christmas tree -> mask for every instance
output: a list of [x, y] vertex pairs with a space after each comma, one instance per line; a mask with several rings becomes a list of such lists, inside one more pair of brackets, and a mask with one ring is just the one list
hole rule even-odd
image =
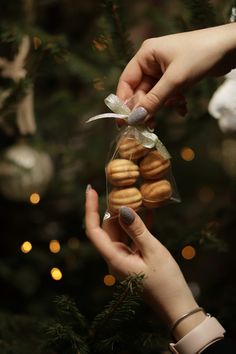
[[[113, 121], [104, 120], [89, 125], [84, 123], [90, 116], [105, 112], [104, 98], [115, 91], [119, 76], [128, 61], [146, 38], [222, 24], [228, 22], [234, 2], [186, 0], [164, 1], [130, 1], [114, 0], [75, 2], [71, 0], [24, 0], [17, 2], [2, 0], [0, 6], [0, 203], [1, 239], [0, 276], [1, 281], [0, 334], [1, 354], [54, 353], [165, 353], [169, 339], [167, 330], [141, 301], [142, 275], [133, 275], [120, 284], [108, 271], [104, 262], [86, 238], [84, 227], [84, 193], [88, 182], [99, 192], [101, 216], [106, 210], [106, 184], [104, 170], [111, 144], [118, 131]], [[222, 79], [205, 79], [187, 93], [189, 114], [180, 118], [172, 109], [164, 108], [156, 115], [157, 133], [171, 154], [173, 171], [182, 201], [154, 211], [148, 222], [149, 228], [174, 255], [199, 303], [223, 323], [231, 337], [236, 337], [235, 309], [236, 287], [234, 281], [235, 211], [236, 143], [234, 133], [223, 133], [215, 120], [208, 113], [208, 102]]]

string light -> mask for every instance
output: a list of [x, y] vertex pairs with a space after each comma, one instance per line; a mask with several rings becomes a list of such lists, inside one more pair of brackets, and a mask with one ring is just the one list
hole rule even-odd
[[183, 160], [188, 161], [188, 162], [193, 160], [195, 157], [195, 152], [189, 147], [184, 147], [183, 149], [182, 147], [180, 154]]
[[62, 273], [60, 269], [56, 267], [55, 267], [51, 269], [50, 273], [52, 278], [57, 281], [61, 280], [62, 276]]
[[104, 36], [100, 36], [100, 38], [98, 39], [94, 39], [92, 42], [93, 46], [97, 51], [101, 52], [107, 49], [107, 40]]
[[40, 195], [37, 193], [32, 193], [30, 196], [30, 202], [33, 204], [38, 204], [40, 201]]
[[93, 87], [98, 91], [104, 91], [105, 89], [105, 87], [104, 80], [100, 78], [95, 78], [93, 81]]
[[49, 248], [52, 253], [59, 253], [61, 248], [60, 244], [58, 240], [51, 240], [49, 244]]
[[183, 258], [187, 260], [190, 260], [194, 258], [196, 254], [196, 252], [195, 248], [189, 245], [188, 245], [184, 247], [181, 252]]
[[25, 241], [21, 246], [21, 251], [24, 253], [29, 253], [32, 249], [32, 245], [29, 241]]
[[116, 282], [116, 280], [114, 276], [110, 274], [106, 274], [108, 275], [105, 275], [103, 280], [105, 285], [108, 286], [113, 286]]

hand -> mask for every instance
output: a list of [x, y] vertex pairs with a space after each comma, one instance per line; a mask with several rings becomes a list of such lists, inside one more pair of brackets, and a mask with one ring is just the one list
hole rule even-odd
[[137, 107], [142, 108], [130, 117], [130, 124], [141, 122], [147, 115], [152, 113], [159, 109], [163, 104], [170, 105], [178, 103], [184, 115], [184, 105], [186, 104], [182, 93], [184, 89], [191, 86], [196, 82], [208, 75], [222, 75], [226, 73], [236, 66], [236, 24], [231, 24], [224, 25], [210, 28], [149, 39], [146, 40], [136, 54], [127, 65], [120, 77], [117, 89], [117, 94], [124, 102], [134, 95], [138, 97]]
[[[123, 278], [132, 273], [141, 273], [145, 274], [144, 285], [145, 298], [155, 310], [157, 310], [169, 327], [180, 317], [185, 313], [197, 307], [197, 305], [179, 267], [169, 252], [147, 229], [140, 217], [131, 209], [127, 207], [121, 207], [119, 217], [104, 222], [103, 228], [100, 227], [100, 219], [98, 211], [98, 195], [94, 189], [88, 188], [86, 194], [86, 230], [88, 237], [106, 261], [112, 274], [119, 278]], [[178, 324], [175, 333], [176, 339], [179, 339], [203, 320], [205, 317], [204, 313], [199, 312]], [[132, 240], [131, 244], [127, 241]]]

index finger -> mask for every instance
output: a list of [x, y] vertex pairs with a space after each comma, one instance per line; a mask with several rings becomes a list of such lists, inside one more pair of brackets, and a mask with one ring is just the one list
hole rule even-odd
[[117, 92], [116, 93], [118, 97], [124, 101], [134, 95], [136, 89], [140, 83], [143, 75], [142, 70], [136, 58], [137, 57], [133, 57], [127, 65], [124, 70], [120, 77], [117, 88]]

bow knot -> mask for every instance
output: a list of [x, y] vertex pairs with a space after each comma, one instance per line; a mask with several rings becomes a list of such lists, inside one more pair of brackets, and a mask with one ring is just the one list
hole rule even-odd
[[[139, 142], [141, 144], [145, 147], [149, 148], [153, 148], [155, 147], [164, 158], [169, 159], [170, 155], [169, 153], [158, 137], [153, 131], [153, 130], [148, 127], [144, 125], [138, 125], [134, 126], [129, 126], [129, 130], [130, 134], [134, 136]], [[100, 114], [92, 117], [85, 122], [87, 123], [104, 118], [108, 118], [123, 119], [127, 124], [128, 118], [131, 112], [130, 108], [121, 100], [115, 94], [110, 94], [104, 101], [106, 105], [112, 112]]]

